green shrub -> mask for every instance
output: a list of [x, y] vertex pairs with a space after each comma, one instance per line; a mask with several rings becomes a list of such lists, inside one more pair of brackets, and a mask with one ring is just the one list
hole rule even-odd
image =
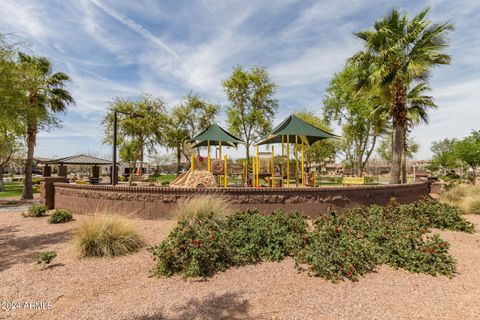
[[350, 209], [338, 216], [333, 212], [315, 220], [313, 228], [309, 228], [307, 222], [298, 213], [288, 214], [280, 210], [268, 215], [262, 215], [256, 209], [231, 215], [225, 214], [224, 205], [196, 198], [179, 207], [177, 214], [180, 220], [167, 239], [160, 244], [149, 249], [157, 263], [153, 273], [158, 276], [171, 276], [176, 273], [186, 277], [206, 277], [230, 267], [254, 263], [264, 260], [277, 261], [287, 256], [293, 256], [298, 268], [308, 266], [312, 274], [337, 282], [343, 279], [355, 280], [376, 268], [379, 264], [384, 263], [396, 268], [402, 268], [412, 272], [419, 272], [434, 275], [440, 274], [450, 276], [455, 272], [455, 261], [448, 253], [449, 244], [436, 235], [427, 235], [430, 228], [436, 228], [473, 232], [473, 225], [462, 218], [457, 208], [428, 199], [408, 205], [400, 205], [394, 201], [383, 207], [375, 205]]
[[222, 232], [223, 228], [222, 222], [216, 221], [210, 217], [203, 217], [195, 221], [189, 221], [185, 219], [179, 221], [177, 226], [172, 230], [167, 239], [160, 244], [147, 249], [153, 254], [157, 263], [156, 268], [152, 271], [154, 275], [171, 276], [178, 273], [184, 277], [207, 277], [212, 275], [218, 271], [223, 271], [231, 265], [231, 255], [229, 247]]
[[73, 216], [69, 211], [65, 210], [57, 209], [49, 216], [48, 221], [48, 223], [55, 224], [64, 223], [72, 220], [73, 218]]
[[118, 256], [128, 254], [139, 250], [144, 244], [142, 238], [136, 228], [135, 220], [113, 215], [108, 212], [106, 214], [97, 212], [91, 217], [81, 220], [79, 227], [75, 230], [74, 237], [75, 246], [80, 255], [86, 257]]
[[57, 256], [57, 253], [54, 251], [49, 251], [47, 252], [43, 252], [38, 255], [37, 260], [37, 264], [42, 264], [47, 265], [45, 264], [50, 264], [53, 259]]
[[292, 255], [303, 245], [303, 238], [307, 231], [307, 223], [299, 213], [288, 214], [282, 210], [275, 211], [270, 215], [262, 215], [256, 210], [248, 210], [250, 211], [234, 214], [229, 219], [226, 234], [229, 244], [234, 253], [233, 260], [236, 265], [240, 265], [257, 262], [261, 260], [279, 261], [288, 255]]
[[463, 218], [459, 208], [446, 203], [442, 203], [432, 199], [427, 198], [408, 205], [398, 206], [401, 214], [410, 216], [416, 219], [420, 223], [422, 227], [445, 229], [456, 231], [461, 231], [470, 233], [474, 232], [474, 225]]
[[43, 205], [35, 204], [33, 204], [28, 210], [26, 213], [24, 211], [23, 216], [26, 217], [41, 217], [45, 216], [47, 211], [48, 211], [48, 207]]
[[35, 185], [39, 185], [41, 182], [41, 178], [33, 177], [32, 180], [32, 184]]
[[320, 218], [315, 221], [315, 229], [304, 238], [305, 244], [303, 248], [295, 255], [295, 259], [297, 267], [303, 264], [308, 264], [313, 275], [320, 276], [336, 282], [345, 278], [355, 280], [360, 276], [374, 270], [379, 261], [375, 251], [375, 247], [371, 244], [369, 240], [361, 237], [359, 233], [347, 226], [346, 219], [336, 217], [335, 213], [331, 213], [326, 217]]

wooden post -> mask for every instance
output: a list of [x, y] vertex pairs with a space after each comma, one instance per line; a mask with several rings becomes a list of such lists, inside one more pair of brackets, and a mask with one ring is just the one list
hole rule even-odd
[[222, 143], [223, 142], [219, 141], [219, 158], [221, 161], [222, 157]]
[[191, 156], [191, 172], [195, 171], [194, 170], [195, 159], [195, 155], [193, 153]]
[[225, 155], [224, 158], [224, 186], [226, 189], [227, 185], [227, 171], [228, 173], [227, 168], [227, 155]]

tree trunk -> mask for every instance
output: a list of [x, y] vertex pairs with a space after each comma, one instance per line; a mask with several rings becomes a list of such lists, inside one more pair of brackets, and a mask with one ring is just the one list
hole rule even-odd
[[34, 150], [36, 144], [36, 140], [37, 128], [36, 122], [33, 121], [28, 124], [27, 133], [27, 157], [25, 167], [25, 174], [23, 191], [22, 195], [22, 199], [26, 199], [29, 200], [33, 199], [32, 175], [33, 164]]
[[180, 175], [181, 165], [181, 152], [180, 147], [177, 147], [177, 166], [176, 173], [178, 177]]
[[0, 165], [0, 192], [4, 192], [5, 191], [4, 182], [4, 177], [3, 173], [4, 167], [3, 165]]
[[394, 139], [392, 145], [392, 162], [389, 183], [392, 184], [396, 184], [400, 183], [402, 160], [402, 156], [404, 144], [406, 117], [406, 94], [403, 82], [399, 81], [395, 84], [393, 95], [393, 101], [392, 112], [394, 131]]
[[245, 148], [246, 146], [246, 155], [247, 174], [248, 172], [250, 161], [250, 153], [249, 149], [250, 145], [246, 143]]
[[404, 131], [404, 133], [402, 146], [401, 163], [401, 183], [407, 183], [407, 146], [407, 129], [405, 126]]

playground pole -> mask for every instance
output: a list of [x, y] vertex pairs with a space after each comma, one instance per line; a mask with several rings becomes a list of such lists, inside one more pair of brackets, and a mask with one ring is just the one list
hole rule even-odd
[[281, 187], [283, 187], [283, 173], [285, 168], [284, 164], [285, 166], [284, 159], [284, 135], [282, 135], [282, 157], [281, 174], [281, 178], [282, 180]]
[[289, 167], [290, 169], [290, 163], [289, 159], [290, 155], [290, 146], [289, 135], [287, 135], [287, 168], [287, 187], [289, 187], [290, 181], [290, 172]]
[[207, 163], [207, 168], [210, 173], [211, 171], [211, 162], [210, 147], [210, 140], [207, 141], [208, 146], [208, 150]]
[[298, 137], [299, 136], [295, 135], [295, 184], [297, 188], [298, 186]]
[[256, 170], [255, 157], [253, 157], [252, 160], [252, 187], [255, 187], [256, 185]]
[[224, 186], [226, 189], [227, 185], [227, 155], [225, 155], [224, 158]]
[[272, 169], [271, 167], [272, 173], [271, 171], [272, 175], [272, 189], [274, 186], [274, 172], [275, 168], [274, 161], [274, 147], [272, 144]]
[[219, 158], [221, 161], [222, 157], [222, 143], [223, 142], [219, 141]]
[[195, 160], [195, 156], [193, 153], [191, 156], [191, 170], [193, 173], [194, 169]]
[[301, 161], [301, 165], [302, 183], [302, 187], [306, 186], [305, 185], [304, 180], [305, 182], [304, 161], [304, 142], [302, 138], [301, 145], [301, 150], [302, 154]]
[[258, 188], [259, 184], [259, 172], [260, 168], [259, 157], [259, 147], [257, 144], [256, 149], [256, 166], [257, 164], [256, 173], [256, 185]]

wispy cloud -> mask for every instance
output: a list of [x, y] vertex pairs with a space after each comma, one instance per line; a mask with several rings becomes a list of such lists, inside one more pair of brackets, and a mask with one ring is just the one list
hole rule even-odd
[[97, 0], [91, 0], [94, 4], [100, 8], [106, 13], [112, 17], [126, 26], [133, 31], [139, 34], [143, 37], [153, 42], [158, 45], [162, 48], [178, 61], [182, 63], [182, 58], [168, 45], [163, 41], [141, 25], [137, 23], [123, 14], [112, 9], [101, 2]]

